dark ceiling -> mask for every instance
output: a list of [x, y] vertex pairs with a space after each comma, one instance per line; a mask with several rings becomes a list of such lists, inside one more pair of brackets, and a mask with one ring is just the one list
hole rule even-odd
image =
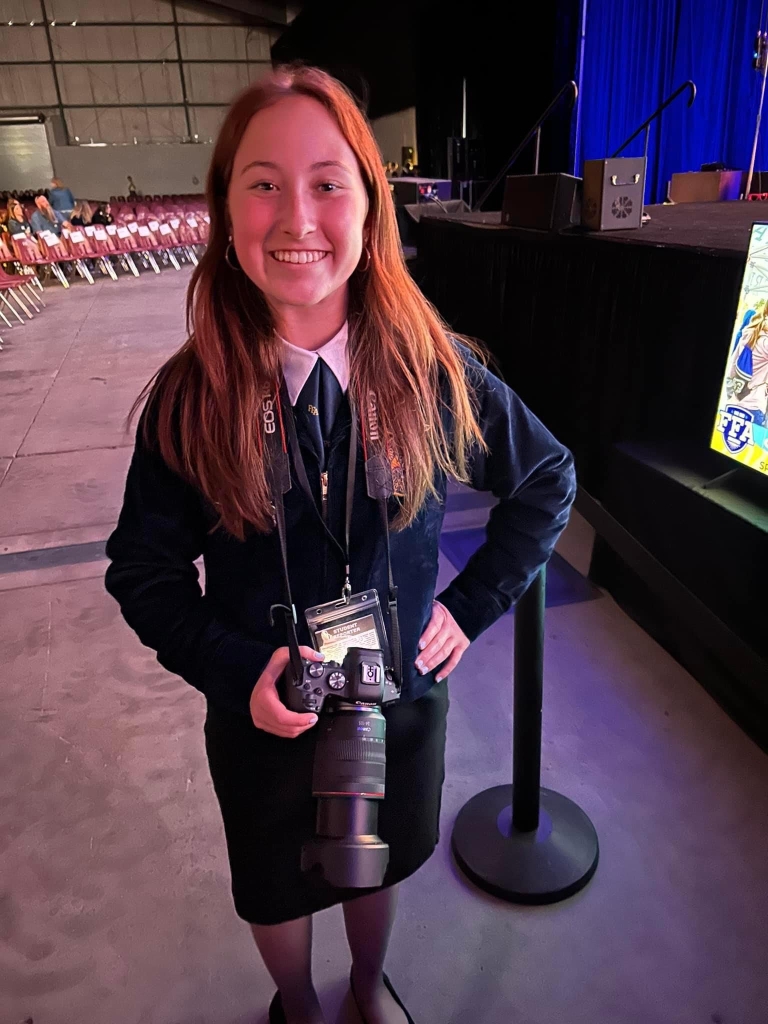
[[415, 99], [415, 33], [421, 21], [423, 0], [389, 0], [385, 3], [354, 0], [306, 0], [300, 13], [272, 47], [272, 59], [278, 63], [297, 60], [322, 67], [341, 80], [359, 97], [369, 117], [374, 118], [413, 106]]

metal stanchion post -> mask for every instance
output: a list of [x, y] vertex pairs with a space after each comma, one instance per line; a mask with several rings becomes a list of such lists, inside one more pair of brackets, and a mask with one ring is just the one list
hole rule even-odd
[[540, 787], [545, 596], [545, 573], [543, 569], [517, 604], [515, 615], [514, 672], [513, 783], [487, 789], [469, 800], [459, 812], [452, 836], [452, 848], [459, 867], [480, 888], [512, 902], [531, 904], [553, 903], [573, 895], [587, 884], [597, 868], [599, 853], [597, 835], [589, 818], [574, 802], [556, 792]]

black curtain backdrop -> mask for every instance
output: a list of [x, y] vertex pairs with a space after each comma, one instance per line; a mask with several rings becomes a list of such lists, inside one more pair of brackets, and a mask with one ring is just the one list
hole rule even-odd
[[621, 444], [611, 449], [601, 496], [603, 506], [766, 663], [765, 667], [741, 671], [730, 648], [723, 650], [704, 633], [690, 629], [647, 586], [599, 537], [596, 542], [589, 576], [607, 589], [634, 619], [696, 677], [728, 713], [768, 752], [768, 631], [765, 627], [764, 578], [768, 557], [768, 532], [765, 511], [759, 526], [759, 508], [768, 506], [760, 493], [767, 482], [746, 470], [728, 490], [701, 491], [701, 485], [723, 470], [715, 453], [695, 452], [683, 445], [654, 446]]
[[308, 0], [302, 11], [271, 48], [273, 62], [300, 61], [323, 68], [345, 83], [360, 100], [368, 116], [374, 119], [415, 105], [416, 31], [420, 16], [418, 11], [425, 6], [421, 1], [393, 0], [385, 4], [374, 0], [363, 2], [356, 0]]
[[[454, 330], [484, 341], [503, 377], [543, 421], [575, 453], [580, 484], [759, 656], [768, 658], [768, 640], [760, 594], [768, 552], [767, 481], [745, 469], [724, 495], [701, 487], [735, 465], [709, 448], [754, 208], [747, 203], [650, 207], [651, 224], [641, 231], [594, 235], [573, 231], [562, 235], [424, 217], [417, 226], [418, 262], [414, 276]], [[740, 678], [721, 651], [686, 629], [606, 545], [598, 541], [592, 572], [645, 628], [672, 652], [737, 720], [768, 749], [768, 663], [761, 679]]]
[[[485, 154], [485, 174], [489, 179], [495, 176], [564, 82], [574, 76], [578, 0], [545, 0], [532, 6], [514, 3], [478, 3], [462, 9], [460, 18], [434, 18], [423, 26], [417, 42], [417, 123], [420, 166], [429, 173], [443, 178], [447, 172], [447, 137], [461, 134], [462, 78], [467, 78], [467, 136], [480, 141]], [[541, 170], [568, 170], [570, 112], [565, 108], [547, 124], [542, 137]], [[515, 167], [515, 173], [531, 173], [533, 166], [533, 145]], [[500, 197], [491, 197], [486, 208], [500, 208]]]
[[582, 482], [598, 497], [608, 450], [617, 441], [666, 441], [677, 438], [705, 448], [709, 443], [745, 254], [727, 251], [714, 259], [710, 250], [629, 244], [580, 233], [560, 236], [514, 228], [484, 227], [429, 217], [420, 220], [417, 231], [419, 258], [416, 274], [419, 284], [454, 329], [484, 341], [509, 384], [576, 455]]
[[[533, 6], [490, 0], [479, 0], [452, 17], [449, 10], [421, 0], [369, 0], [311, 0], [271, 49], [274, 61], [302, 60], [325, 68], [348, 85], [362, 100], [370, 119], [416, 106], [420, 174], [444, 178], [447, 173], [447, 138], [461, 133], [462, 79], [467, 76], [467, 135], [482, 142], [487, 175], [493, 178], [557, 90], [574, 72], [578, 0], [544, 0]], [[542, 170], [568, 170], [570, 113], [565, 109], [547, 125], [542, 141]], [[533, 147], [515, 168], [520, 174], [532, 170]]]

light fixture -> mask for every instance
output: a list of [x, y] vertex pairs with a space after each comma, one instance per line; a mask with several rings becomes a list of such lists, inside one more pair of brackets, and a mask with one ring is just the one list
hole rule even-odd
[[9, 26], [13, 26], [13, 21], [11, 20], [9, 20], [8, 23]]
[[76, 142], [78, 142], [80, 141], [80, 137], [76, 135], [74, 138]]
[[77, 23], [77, 21], [76, 20], [71, 23], [72, 28], [73, 27], [76, 27]]
[[29, 27], [34, 27], [35, 23], [33, 19], [29, 24], [31, 26]]
[[56, 23], [56, 21], [54, 20], [50, 22], [51, 27], [55, 27]]

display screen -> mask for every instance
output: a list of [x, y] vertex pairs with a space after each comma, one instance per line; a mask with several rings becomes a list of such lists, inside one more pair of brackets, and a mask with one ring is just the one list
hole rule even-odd
[[752, 226], [750, 242], [734, 326], [729, 342], [725, 369], [711, 446], [716, 450], [768, 477], [768, 223], [757, 223]]

